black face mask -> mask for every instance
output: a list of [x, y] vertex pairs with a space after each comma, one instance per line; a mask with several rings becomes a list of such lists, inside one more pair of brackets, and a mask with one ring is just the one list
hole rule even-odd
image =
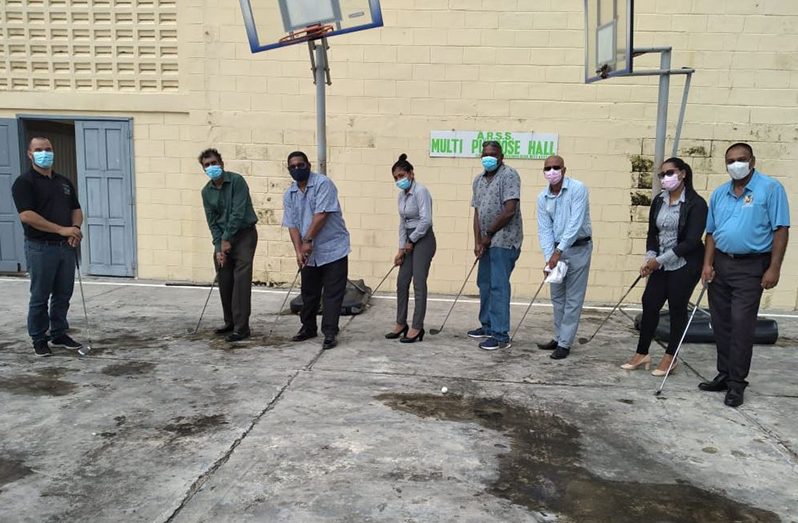
[[310, 168], [306, 166], [306, 167], [299, 168], [289, 169], [289, 172], [292, 178], [297, 182], [302, 182], [306, 181], [309, 177], [310, 173]]

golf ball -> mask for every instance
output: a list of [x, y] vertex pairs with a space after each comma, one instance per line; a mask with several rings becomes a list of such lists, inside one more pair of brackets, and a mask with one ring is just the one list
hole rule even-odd
[[441, 388], [441, 393], [445, 393], [444, 394], [448, 392], [448, 388], [444, 386], [444, 387]]

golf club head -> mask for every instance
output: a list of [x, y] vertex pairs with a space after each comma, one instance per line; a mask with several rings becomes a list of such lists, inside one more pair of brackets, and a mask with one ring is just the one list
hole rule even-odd
[[92, 350], [91, 345], [87, 344], [78, 349], [78, 351], [77, 351], [80, 356], [84, 356], [88, 355], [91, 351]]
[[430, 329], [430, 331], [429, 331], [431, 335], [435, 335], [439, 334], [442, 330], [443, 329]]
[[578, 339], [579, 344], [583, 344], [581, 345], [588, 343], [590, 340], [587, 338], [586, 338], [583, 337]]

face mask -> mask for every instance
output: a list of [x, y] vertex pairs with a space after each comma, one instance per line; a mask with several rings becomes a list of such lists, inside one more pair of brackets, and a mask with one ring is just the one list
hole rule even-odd
[[750, 162], [743, 162], [737, 161], [727, 166], [727, 171], [733, 180], [740, 180], [746, 177], [750, 172]]
[[401, 190], [407, 190], [411, 187], [412, 183], [411, 180], [406, 177], [396, 180], [395, 185]]
[[215, 180], [219, 178], [223, 173], [223, 169], [218, 165], [211, 165], [207, 167], [206, 166], [205, 171], [207, 175], [211, 180]]
[[51, 151], [36, 151], [32, 153], [34, 163], [41, 168], [48, 169], [52, 167], [54, 159], [54, 153]]
[[679, 179], [678, 174], [674, 174], [669, 176], [664, 176], [661, 181], [662, 188], [669, 192], [673, 192], [675, 190], [680, 186], [681, 182]]
[[302, 168], [289, 169], [289, 172], [292, 178], [297, 182], [302, 182], [306, 181], [309, 177], [310, 173], [310, 167], [304, 167]]
[[544, 178], [552, 185], [556, 185], [562, 180], [563, 176], [561, 169], [556, 170], [552, 169], [548, 171], [544, 171]]
[[488, 156], [483, 156], [481, 160], [482, 165], [487, 172], [491, 172], [496, 170], [498, 166], [498, 160], [496, 157]]

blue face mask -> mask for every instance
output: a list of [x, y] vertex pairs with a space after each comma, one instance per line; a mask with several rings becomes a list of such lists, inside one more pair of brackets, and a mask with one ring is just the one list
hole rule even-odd
[[48, 169], [52, 167], [54, 160], [54, 153], [51, 151], [36, 151], [32, 153], [34, 163], [41, 168]]
[[412, 181], [406, 177], [396, 180], [395, 185], [401, 190], [407, 190], [411, 187], [412, 183]]
[[481, 160], [482, 165], [487, 172], [492, 172], [496, 170], [498, 166], [498, 158], [490, 156], [483, 156]]
[[223, 170], [221, 166], [217, 165], [211, 165], [207, 167], [206, 166], [205, 171], [207, 175], [211, 180], [215, 180], [219, 178], [223, 174]]

